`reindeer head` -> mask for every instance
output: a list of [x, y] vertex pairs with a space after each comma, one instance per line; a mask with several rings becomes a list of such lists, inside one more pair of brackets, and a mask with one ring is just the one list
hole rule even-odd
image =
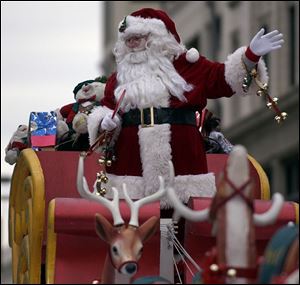
[[102, 215], [96, 214], [96, 231], [100, 238], [110, 245], [109, 253], [113, 266], [121, 273], [127, 275], [133, 275], [137, 272], [138, 266], [138, 261], [142, 254], [143, 249], [143, 245], [156, 231], [159, 226], [159, 219], [156, 217], [152, 217], [149, 219], [138, 228], [130, 225], [126, 226], [124, 225], [116, 227], [111, 225]]
[[165, 194], [166, 190], [163, 186], [162, 179], [163, 178], [159, 177], [161, 185], [159, 191], [151, 195], [137, 201], [133, 202], [127, 192], [125, 183], [123, 185], [124, 197], [131, 210], [131, 217], [128, 225], [125, 225], [124, 220], [122, 219], [119, 207], [119, 199], [118, 190], [113, 187], [113, 200], [109, 200], [101, 196], [97, 195], [95, 190], [92, 194], [88, 187], [84, 174], [84, 156], [80, 156], [79, 161], [77, 179], [77, 185], [78, 191], [82, 197], [99, 202], [111, 211], [114, 223], [113, 225], [105, 218], [101, 214], [96, 214], [96, 231], [99, 237], [107, 243], [110, 247], [109, 252], [110, 259], [112, 264], [117, 271], [128, 276], [133, 276], [137, 271], [138, 267], [137, 263], [141, 256], [143, 248], [143, 243], [145, 242], [155, 233], [159, 226], [159, 217], [153, 217], [150, 218], [140, 226], [138, 222], [138, 213], [141, 206], [158, 200]]

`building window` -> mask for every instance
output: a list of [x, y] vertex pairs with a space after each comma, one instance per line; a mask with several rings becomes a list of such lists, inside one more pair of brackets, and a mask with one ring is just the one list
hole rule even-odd
[[299, 202], [299, 159], [297, 155], [294, 155], [282, 161], [285, 173], [286, 194], [288, 200]]
[[238, 5], [239, 7], [239, 5], [241, 1], [228, 1], [228, 6], [232, 9], [236, 8]]
[[296, 80], [295, 76], [296, 62], [295, 51], [296, 53], [296, 42], [295, 38], [296, 36], [295, 31], [296, 25], [295, 6], [290, 6], [289, 9], [288, 13], [289, 25], [289, 64], [290, 68], [289, 75], [289, 83], [292, 85], [294, 85]]

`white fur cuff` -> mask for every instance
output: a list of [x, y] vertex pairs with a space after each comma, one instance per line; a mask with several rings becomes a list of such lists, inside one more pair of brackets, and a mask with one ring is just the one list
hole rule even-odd
[[[256, 94], [258, 88], [254, 82], [251, 84], [249, 89], [247, 93], [244, 92], [242, 88], [243, 83], [243, 79], [246, 74], [246, 72], [242, 64], [242, 58], [247, 48], [242, 46], [241, 48], [237, 49], [233, 54], [229, 55], [225, 63], [225, 79], [235, 93], [239, 95], [243, 95], [250, 94], [248, 95]], [[267, 69], [265, 63], [262, 58], [260, 58], [257, 69], [260, 82], [267, 83], [269, 78], [268, 76]]]
[[89, 136], [90, 145], [93, 145], [95, 142], [98, 136], [98, 132], [100, 123], [107, 113], [108, 114], [112, 114], [113, 112], [114, 111], [104, 106], [100, 106], [96, 108], [92, 111], [92, 112], [88, 117], [87, 121], [87, 125]]

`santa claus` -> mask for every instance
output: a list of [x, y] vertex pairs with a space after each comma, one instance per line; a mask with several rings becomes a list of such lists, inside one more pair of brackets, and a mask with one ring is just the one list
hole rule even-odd
[[[109, 189], [115, 187], [120, 190], [125, 182], [132, 198], [140, 198], [156, 192], [159, 187], [158, 175], [163, 176], [168, 181], [169, 166], [168, 161], [172, 161], [175, 169], [175, 190], [182, 201], [187, 202], [190, 196], [213, 196], [215, 192], [215, 178], [213, 174], [208, 172], [202, 136], [196, 125], [195, 111], [201, 112], [206, 105], [208, 99], [243, 95], [243, 80], [248, 71], [255, 67], [262, 82], [267, 82], [268, 78], [265, 65], [260, 56], [264, 55], [273, 50], [281, 47], [283, 35], [276, 31], [264, 35], [264, 29], [260, 30], [250, 43], [249, 47], [242, 47], [229, 56], [224, 64], [209, 61], [198, 53], [196, 49], [187, 50], [181, 42], [174, 23], [164, 11], [146, 8], [135, 12], [123, 19], [119, 26], [118, 39], [113, 51], [116, 59], [117, 69], [108, 80], [101, 106], [96, 108], [88, 118], [88, 130], [92, 146], [101, 132], [115, 130], [118, 136], [114, 146], [116, 159], [111, 166], [107, 168]], [[116, 116], [112, 116], [114, 109], [125, 89], [125, 93], [120, 110]], [[161, 208], [169, 208], [168, 200], [161, 200]], [[255, 86], [251, 85], [248, 92], [256, 94]]]

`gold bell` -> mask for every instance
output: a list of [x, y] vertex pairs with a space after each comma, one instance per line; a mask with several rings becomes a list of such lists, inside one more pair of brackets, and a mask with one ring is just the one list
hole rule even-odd
[[288, 114], [286, 112], [282, 112], [281, 115], [282, 119], [285, 120], [287, 118]]
[[108, 182], [108, 178], [105, 176], [101, 178], [101, 180], [103, 183], [107, 183]]
[[100, 191], [100, 195], [103, 196], [107, 193], [107, 189], [105, 188], [101, 188]]
[[273, 101], [276, 105], [278, 103], [278, 99], [279, 98], [275, 97], [274, 96]]
[[257, 75], [257, 71], [254, 67], [254, 69], [252, 69], [250, 73], [252, 77], [256, 77]]
[[266, 91], [268, 88], [268, 84], [266, 83], [264, 83], [262, 87], [262, 89]]
[[98, 160], [98, 162], [101, 166], [102, 165], [105, 163], [105, 159], [101, 158]]
[[217, 264], [213, 264], [211, 265], [210, 266], [210, 270], [215, 272], [219, 270], [219, 268]]
[[265, 105], [270, 109], [272, 108], [272, 104], [273, 103], [269, 102]]
[[282, 119], [281, 116], [277, 115], [276, 117], [275, 115], [275, 119], [277, 123], [280, 123]]
[[235, 277], [237, 273], [235, 269], [232, 268], [227, 271], [227, 276], [231, 277]]
[[264, 95], [264, 91], [261, 89], [259, 90], [258, 90], [256, 94], [258, 95], [256, 96], [260, 96], [260, 97]]
[[112, 161], [111, 160], [107, 160], [106, 162], [106, 166], [110, 167], [112, 165]]
[[243, 84], [242, 87], [243, 91], [246, 92], [248, 91], [248, 86], [245, 84]]
[[100, 196], [104, 196], [105, 195], [107, 191], [106, 188], [99, 188], [101, 189], [97, 189], [96, 194], [96, 195]]

